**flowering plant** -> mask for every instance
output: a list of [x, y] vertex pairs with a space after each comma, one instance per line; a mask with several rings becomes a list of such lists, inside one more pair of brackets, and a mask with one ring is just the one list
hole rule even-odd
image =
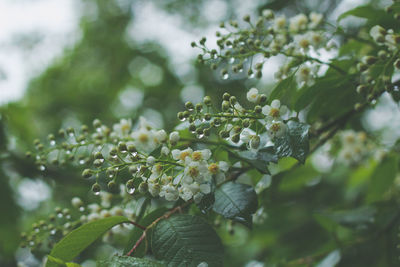
[[[41, 171], [46, 171], [49, 166], [62, 166], [69, 164], [82, 169], [82, 177], [90, 181], [93, 194], [99, 197], [101, 203], [86, 203], [76, 196], [71, 200], [72, 208], [56, 208], [52, 216], [35, 224], [31, 232], [22, 234], [22, 245], [49, 251], [46, 266], [76, 266], [71, 261], [105, 232], [104, 240], [112, 245], [116, 236], [129, 236], [124, 247], [124, 256], [114, 256], [101, 264], [108, 266], [222, 266], [224, 246], [213, 226], [227, 224], [231, 235], [239, 223], [252, 230], [253, 224], [262, 225], [269, 219], [264, 207], [276, 200], [281, 192], [303, 184], [315, 185], [334, 168], [357, 168], [365, 163], [375, 167], [366, 196], [355, 195], [371, 203], [382, 200], [390, 190], [396, 177], [398, 161], [398, 145], [382, 148], [378, 140], [353, 125], [363, 112], [374, 108], [382, 95], [391, 96], [395, 101], [399, 101], [400, 37], [398, 19], [400, 15], [400, 5], [397, 1], [384, 11], [389, 18], [381, 26], [372, 14], [375, 9], [369, 6], [359, 7], [340, 15], [337, 26], [329, 25], [320, 13], [299, 14], [289, 18], [267, 9], [255, 20], [247, 14], [243, 19], [244, 24], [234, 21], [220, 24], [215, 49], [208, 49], [206, 37], [191, 44], [193, 48], [200, 49], [199, 62], [208, 65], [219, 73], [222, 79], [262, 79], [268, 59], [279, 56], [283, 63], [275, 73], [276, 84], [271, 91], [250, 86], [239, 96], [226, 91], [218, 101], [206, 95], [199, 103], [187, 102], [177, 116], [177, 126], [170, 132], [156, 127], [142, 116], [136, 120], [122, 119], [110, 127], [95, 118], [92, 127], [82, 125], [79, 129], [67, 128], [48, 136], [48, 144], [35, 140], [36, 151], [27, 153]], [[314, 215], [317, 221], [333, 235], [336, 243], [315, 251], [309, 256], [287, 261], [276, 260], [276, 266], [310, 265], [321, 260], [338, 263], [338, 249], [344, 254], [353, 247], [368, 242], [370, 238], [361, 238], [349, 243], [353, 236], [341, 228], [354, 224], [360, 225], [372, 218], [371, 209], [358, 211], [361, 215], [352, 217], [351, 212]], [[357, 35], [351, 36], [339, 25], [340, 21], [351, 16], [364, 18], [368, 21]], [[321, 158], [329, 161], [329, 169], [319, 175], [311, 163]], [[284, 181], [297, 176], [303, 171], [310, 174], [312, 179], [291, 184]], [[376, 232], [391, 230], [399, 220], [397, 215]], [[352, 183], [361, 183], [363, 175], [355, 177]], [[362, 51], [354, 51], [354, 44], [364, 47]], [[386, 177], [384, 182], [375, 179], [383, 173]]]

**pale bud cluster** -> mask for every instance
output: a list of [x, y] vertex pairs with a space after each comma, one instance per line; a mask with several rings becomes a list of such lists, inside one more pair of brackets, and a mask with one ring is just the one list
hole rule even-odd
[[271, 10], [264, 10], [263, 15], [253, 22], [248, 14], [243, 19], [247, 26], [240, 28], [238, 22], [232, 21], [228, 24], [222, 23], [220, 27], [228, 31], [226, 34], [219, 32], [216, 33], [218, 38], [217, 43], [220, 50], [209, 50], [205, 45], [207, 39], [203, 38], [197, 43], [193, 41], [192, 46], [201, 48], [204, 53], [198, 56], [199, 61], [210, 63], [212, 69], [219, 69], [223, 79], [227, 79], [230, 74], [246, 72], [250, 78], [256, 77], [261, 79], [263, 66], [267, 59], [278, 54], [286, 56], [286, 63], [278, 71], [275, 75], [279, 80], [289, 76], [298, 68], [301, 69], [296, 73], [297, 81], [301, 84], [307, 84], [312, 82], [321, 64], [326, 64], [310, 56], [313, 54], [318, 53], [320, 49], [330, 50], [333, 46], [329, 41], [322, 26], [323, 16], [313, 12], [308, 15], [300, 14], [288, 19], [285, 15], [277, 15]]

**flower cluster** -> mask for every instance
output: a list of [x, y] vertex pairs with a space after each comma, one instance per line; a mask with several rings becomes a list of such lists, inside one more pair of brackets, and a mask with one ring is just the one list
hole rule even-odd
[[131, 195], [140, 194], [148, 194], [154, 197], [163, 197], [169, 201], [176, 201], [179, 197], [186, 201], [193, 200], [198, 203], [204, 195], [211, 192], [212, 186], [223, 181], [229, 168], [228, 164], [224, 162], [212, 162], [210, 150], [193, 150], [182, 143], [178, 144], [180, 137], [179, 133], [175, 131], [168, 135], [164, 130], [155, 130], [144, 118], [140, 118], [137, 126], [133, 128], [131, 120], [123, 119], [112, 127], [112, 130], [104, 125], [97, 119], [93, 122], [95, 133], [89, 135], [87, 126], [83, 126], [82, 134], [76, 136], [75, 131], [71, 129], [67, 130], [67, 140], [59, 145], [55, 137], [51, 135], [49, 149], [45, 149], [41, 142], [36, 142], [37, 152], [36, 158], [39, 169], [44, 170], [48, 163], [56, 163], [51, 159], [56, 153], [57, 157], [56, 162], [77, 159], [77, 163], [81, 165], [92, 165], [94, 168], [86, 168], [82, 173], [84, 178], [96, 178], [91, 188], [95, 195], [101, 195], [102, 187], [106, 184], [110, 192], [119, 192], [118, 184], [122, 182], [126, 187], [127, 193]]
[[340, 149], [337, 157], [338, 161], [343, 163], [347, 165], [353, 166], [359, 164], [372, 156], [375, 160], [380, 161], [385, 153], [383, 150], [378, 148], [372, 141], [368, 139], [366, 132], [356, 132], [352, 130], [344, 130], [339, 135], [339, 143]]
[[221, 75], [224, 79], [228, 78], [230, 74], [246, 72], [250, 78], [256, 77], [261, 79], [263, 65], [271, 56], [281, 55], [286, 58], [286, 63], [278, 71], [275, 75], [279, 80], [291, 75], [295, 70], [297, 81], [302, 84], [306, 83], [311, 83], [320, 66], [328, 63], [323, 62], [319, 59], [313, 57], [314, 53], [319, 53], [321, 49], [331, 50], [334, 46], [327, 36], [322, 26], [323, 16], [313, 12], [308, 15], [302, 14], [297, 15], [291, 18], [286, 18], [285, 15], [279, 15], [270, 10], [264, 10], [263, 15], [253, 22], [248, 14], [243, 19], [247, 27], [240, 28], [238, 22], [232, 21], [228, 24], [221, 23], [220, 27], [228, 33], [224, 34], [218, 31], [216, 34], [218, 38], [217, 43], [219, 50], [213, 49], [211, 50], [206, 47], [206, 38], [202, 38], [198, 43], [192, 42], [192, 47], [198, 47], [204, 52], [197, 57], [202, 62], [209, 62], [212, 69], [220, 68]]
[[275, 138], [281, 137], [285, 134], [287, 126], [285, 122], [289, 119], [290, 112], [286, 106], [281, 104], [277, 98], [268, 103], [266, 95], [262, 94], [255, 88], [251, 88], [246, 95], [248, 101], [255, 106], [251, 109], [244, 108], [239, 102], [235, 96], [232, 96], [228, 93], [224, 93], [220, 109], [216, 107], [211, 103], [211, 99], [207, 96], [203, 99], [203, 103], [199, 103], [195, 105], [190, 102], [186, 102], [186, 111], [179, 112], [177, 116], [182, 121], [188, 121], [188, 129], [199, 138], [206, 136], [210, 136], [212, 129], [217, 129], [219, 138], [229, 140], [233, 145], [238, 146], [245, 144], [250, 150], [257, 150], [265, 146], [269, 141], [273, 142]]

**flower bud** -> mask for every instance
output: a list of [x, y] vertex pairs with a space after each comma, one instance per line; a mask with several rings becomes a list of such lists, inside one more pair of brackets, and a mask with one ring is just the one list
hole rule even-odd
[[211, 106], [212, 102], [211, 104], [211, 97], [209, 96], [205, 96], [203, 100], [203, 101], [206, 106]]
[[82, 172], [82, 176], [85, 178], [90, 178], [92, 175], [93, 174], [91, 169], [86, 169]]

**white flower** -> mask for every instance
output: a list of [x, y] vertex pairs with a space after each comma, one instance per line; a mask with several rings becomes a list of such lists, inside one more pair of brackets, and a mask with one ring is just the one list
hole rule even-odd
[[116, 207], [113, 207], [110, 211], [113, 216], [124, 216], [124, 210], [120, 207], [114, 206]]
[[175, 143], [179, 141], [180, 137], [178, 132], [176, 131], [174, 131], [170, 133], [169, 138], [170, 142]]
[[171, 184], [166, 184], [168, 185], [163, 185], [162, 187], [159, 195], [162, 197], [166, 197], [164, 198], [168, 201], [174, 201], [178, 200], [179, 196], [179, 193], [177, 189]]
[[395, 39], [395, 35], [393, 34], [387, 34], [385, 37], [385, 44], [389, 49], [389, 50], [393, 51], [397, 49], [397, 45]]
[[285, 133], [287, 126], [281, 121], [272, 121], [271, 123], [267, 124], [267, 128], [268, 134], [272, 140], [273, 138], [284, 136], [282, 135]]
[[148, 185], [148, 189], [151, 195], [154, 197], [158, 196], [160, 193], [160, 189], [161, 191], [160, 185], [157, 183], [149, 182]]
[[80, 198], [76, 197], [75, 197], [71, 199], [72, 206], [75, 206], [73, 207], [78, 208], [82, 206], [83, 206], [83, 202]]
[[156, 142], [156, 139], [153, 132], [145, 128], [139, 128], [139, 129], [133, 132], [132, 132], [131, 136], [134, 140], [133, 142], [135, 146], [138, 150], [142, 152], [149, 153], [153, 151], [158, 145]]
[[274, 27], [273, 25], [274, 30], [279, 31], [277, 30], [283, 29], [286, 25], [286, 17], [283, 15], [279, 16], [274, 19]]
[[321, 22], [323, 18], [323, 15], [318, 13], [312, 12], [311, 12], [309, 16], [310, 20], [310, 21], [309, 25], [310, 29], [315, 29]]
[[156, 161], [155, 157], [151, 156], [149, 156], [146, 161], [148, 165], [154, 165]]
[[206, 149], [202, 150], [194, 151], [191, 155], [191, 159], [194, 161], [200, 161], [204, 160], [207, 161], [211, 156], [211, 151], [209, 149]]
[[290, 31], [295, 33], [300, 31], [301, 30], [305, 30], [307, 26], [308, 20], [307, 16], [303, 14], [300, 14], [295, 16], [290, 19], [289, 28]]
[[299, 34], [294, 36], [294, 43], [299, 50], [300, 51], [308, 51], [312, 42], [312, 37], [310, 33], [305, 33], [307, 34]]
[[267, 19], [271, 19], [274, 18], [274, 14], [272, 10], [270, 9], [266, 9], [262, 11], [262, 15]]
[[162, 142], [166, 141], [167, 139], [167, 132], [166, 134], [165, 130], [161, 129], [163, 130], [158, 130], [155, 134], [156, 139], [161, 143]]
[[200, 187], [200, 192], [202, 192], [204, 194], [209, 194], [211, 191], [211, 186], [209, 184], [205, 183], [206, 184], [201, 184]]
[[285, 105], [281, 105], [280, 101], [277, 99], [276, 99], [271, 102], [271, 105], [266, 105], [262, 108], [262, 112], [266, 117], [267, 121], [275, 120], [279, 120], [288, 113], [288, 109]]
[[111, 217], [113, 215], [107, 210], [103, 210], [100, 212], [100, 216], [103, 218]]
[[175, 149], [171, 151], [173, 159], [177, 160], [181, 163], [185, 162], [186, 157], [190, 157], [193, 152], [194, 151], [190, 148], [187, 148], [187, 149], [180, 151], [182, 150]]
[[312, 70], [309, 66], [305, 65], [301, 65], [296, 73], [296, 80], [297, 82], [300, 86], [304, 84], [303, 83], [307, 85], [311, 84], [314, 80], [314, 78], [312, 74]]
[[229, 164], [227, 162], [223, 161], [219, 161], [218, 165], [219, 165], [220, 170], [223, 172], [227, 172], [229, 168]]
[[179, 189], [179, 195], [184, 201], [188, 201], [193, 197], [193, 193], [191, 189], [187, 186], [181, 186]]
[[204, 162], [191, 161], [185, 168], [184, 171], [184, 175], [192, 177], [196, 182], [201, 183], [210, 179], [211, 178], [208, 172], [208, 169], [206, 163]]
[[386, 30], [382, 27], [378, 25], [374, 25], [370, 30], [370, 32], [369, 32], [371, 36], [376, 42], [380, 42], [384, 41], [384, 37], [386, 33]]
[[161, 149], [161, 154], [166, 156], [169, 155], [170, 151], [170, 150], [167, 146], [163, 146]]
[[256, 103], [258, 102], [260, 96], [258, 91], [259, 90], [255, 88], [251, 88], [247, 93], [247, 99], [249, 102]]
[[87, 220], [90, 222], [100, 219], [100, 217], [98, 213], [91, 213], [87, 216]]
[[121, 119], [119, 123], [113, 125], [113, 130], [116, 135], [120, 137], [126, 137], [129, 133], [132, 127], [132, 123], [131, 119]]

